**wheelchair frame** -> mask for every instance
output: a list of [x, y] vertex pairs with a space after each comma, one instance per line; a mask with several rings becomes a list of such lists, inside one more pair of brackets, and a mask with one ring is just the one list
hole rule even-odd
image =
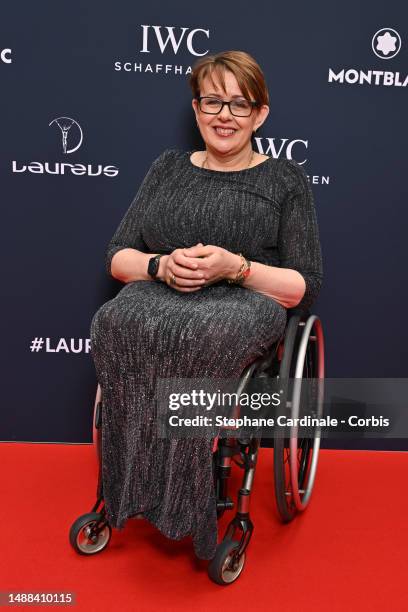
[[[319, 317], [298, 309], [288, 310], [288, 320], [283, 337], [272, 345], [267, 355], [257, 359], [246, 367], [240, 378], [237, 393], [238, 397], [245, 392], [252, 378], [276, 376], [283, 387], [286, 408], [290, 410], [290, 418], [296, 418], [299, 413], [302, 379], [313, 378], [319, 381], [314, 415], [322, 416], [324, 369], [324, 342], [322, 326]], [[235, 581], [242, 571], [245, 561], [245, 553], [254, 529], [249, 513], [250, 500], [261, 439], [255, 436], [247, 439], [227, 437], [219, 439], [216, 449], [213, 453], [213, 472], [218, 517], [236, 506], [228, 494], [228, 482], [233, 462], [243, 470], [242, 485], [238, 492], [236, 516], [230, 521], [224, 536], [208, 566], [209, 577], [219, 585], [228, 585]], [[288, 522], [308, 506], [315, 480], [320, 446], [320, 431], [315, 429], [313, 438], [299, 438], [297, 428], [293, 426], [287, 439], [276, 434], [274, 438], [274, 473], [275, 495], [278, 512], [283, 522]], [[70, 531], [70, 542], [76, 553], [90, 555], [101, 551], [108, 545], [111, 535], [111, 528], [106, 517], [103, 495], [101, 468], [101, 391], [98, 385], [94, 409], [93, 438], [99, 462], [97, 494], [97, 500], [91, 512], [80, 516], [73, 524]], [[287, 383], [289, 378], [294, 379], [294, 385], [289, 398]]]

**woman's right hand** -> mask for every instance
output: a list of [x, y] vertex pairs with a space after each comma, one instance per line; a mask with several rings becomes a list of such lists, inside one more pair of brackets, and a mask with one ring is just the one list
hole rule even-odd
[[[184, 255], [182, 247], [174, 250], [171, 254], [162, 256], [160, 259], [159, 269], [157, 277], [171, 287], [182, 292], [191, 292], [199, 290], [205, 283], [207, 279], [204, 273], [199, 269], [194, 257], [189, 257]], [[203, 246], [201, 242], [194, 246]]]

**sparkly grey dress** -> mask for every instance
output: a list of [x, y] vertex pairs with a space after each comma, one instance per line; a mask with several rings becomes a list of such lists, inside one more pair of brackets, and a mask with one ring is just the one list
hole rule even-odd
[[[217, 518], [212, 473], [212, 443], [203, 439], [162, 440], [158, 438], [154, 411], [156, 378], [218, 378], [239, 377], [245, 367], [283, 335], [287, 310], [271, 298], [252, 290], [222, 281], [191, 293], [182, 293], [158, 281], [136, 281], [124, 285], [116, 297], [103, 305], [94, 315], [91, 326], [91, 348], [103, 400], [102, 443], [102, 479], [106, 512], [112, 527], [122, 528], [130, 516], [140, 512], [167, 537], [174, 539], [192, 536], [195, 553], [201, 559], [214, 557], [217, 541]], [[241, 252], [251, 261], [298, 270], [306, 281], [306, 292], [299, 306], [309, 307], [319, 292], [322, 279], [322, 261], [316, 217], [311, 190], [303, 169], [294, 161], [270, 158], [257, 166], [239, 171], [218, 171], [199, 168], [190, 162], [191, 153], [167, 149], [152, 165], [132, 203], [108, 246], [106, 263], [108, 275], [113, 254], [124, 248], [134, 248], [144, 252], [165, 253], [200, 242], [224, 247], [232, 252]]]

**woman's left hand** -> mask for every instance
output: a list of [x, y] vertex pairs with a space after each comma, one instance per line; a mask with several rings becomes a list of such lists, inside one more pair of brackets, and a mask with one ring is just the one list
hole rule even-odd
[[205, 285], [209, 285], [224, 279], [234, 279], [239, 271], [241, 264], [241, 257], [221, 247], [213, 245], [207, 245], [205, 246], [197, 245], [192, 247], [183, 249], [184, 254], [189, 257], [195, 257], [200, 270], [202, 270], [205, 275], [206, 280]]

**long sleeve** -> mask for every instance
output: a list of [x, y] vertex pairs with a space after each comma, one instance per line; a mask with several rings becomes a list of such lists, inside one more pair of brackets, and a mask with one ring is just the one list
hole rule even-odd
[[165, 151], [154, 161], [141, 184], [139, 189], [108, 245], [106, 252], [105, 262], [107, 274], [111, 277], [111, 262], [114, 255], [119, 251], [126, 248], [133, 248], [144, 252], [148, 252], [146, 245], [143, 240], [142, 235], [143, 220], [152, 197], [160, 184], [161, 170], [167, 151]]
[[288, 163], [284, 171], [287, 176], [288, 191], [282, 206], [278, 238], [278, 245], [281, 267], [293, 269], [297, 271], [303, 276], [306, 286], [305, 294], [296, 308], [309, 309], [318, 295], [322, 284], [323, 274], [322, 256], [316, 212], [311, 188], [304, 170], [295, 162], [291, 160], [284, 160]]

